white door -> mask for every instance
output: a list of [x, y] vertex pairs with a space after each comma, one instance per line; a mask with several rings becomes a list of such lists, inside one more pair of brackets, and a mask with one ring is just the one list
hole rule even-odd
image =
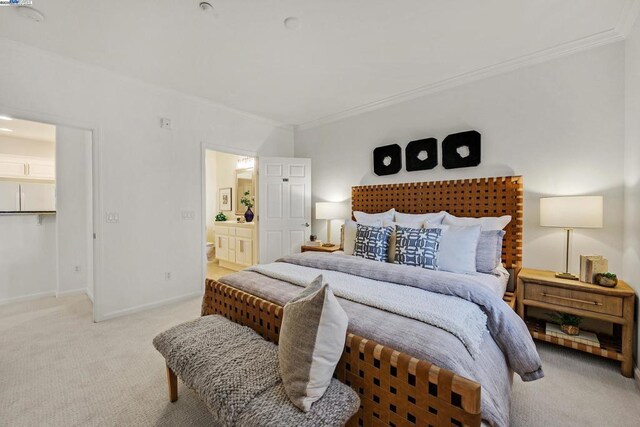
[[258, 214], [259, 228], [259, 263], [271, 263], [282, 256], [299, 252], [307, 238], [311, 221], [311, 160], [303, 158], [268, 158], [260, 157], [258, 173], [259, 179], [259, 210]]
[[56, 184], [32, 183], [24, 183], [20, 185], [21, 189], [21, 211], [28, 212], [35, 212], [56, 211]]
[[0, 182], [0, 212], [15, 212], [20, 211], [20, 187], [18, 183], [8, 182]]

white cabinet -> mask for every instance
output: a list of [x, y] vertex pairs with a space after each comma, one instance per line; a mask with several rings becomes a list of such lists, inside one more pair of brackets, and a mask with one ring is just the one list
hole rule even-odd
[[14, 157], [8, 156], [0, 155], [0, 177], [7, 178], [23, 178], [27, 176], [27, 167], [26, 162], [22, 159]]
[[228, 236], [217, 235], [216, 238], [215, 254], [217, 259], [225, 261], [229, 261], [229, 240]]
[[234, 270], [238, 270], [256, 263], [254, 253], [255, 246], [254, 242], [255, 236], [255, 223], [237, 223], [230, 221], [223, 222], [216, 223], [215, 227], [216, 257], [219, 261], [221, 266]]
[[243, 266], [249, 266], [253, 264], [253, 247], [251, 239], [241, 238], [236, 237], [236, 249], [235, 253], [236, 259], [236, 263]]
[[55, 184], [0, 181], [0, 212], [54, 212], [56, 209], [56, 189]]
[[33, 179], [38, 179], [55, 180], [55, 164], [52, 160], [44, 159], [32, 159], [27, 165], [27, 177]]
[[20, 211], [20, 186], [18, 183], [10, 182], [0, 182], [0, 212], [16, 212]]
[[55, 161], [52, 159], [35, 157], [0, 154], [0, 178], [14, 178], [40, 180], [55, 180]]
[[21, 211], [26, 212], [56, 211], [55, 202], [55, 184], [35, 183], [22, 183], [20, 186], [20, 191]]

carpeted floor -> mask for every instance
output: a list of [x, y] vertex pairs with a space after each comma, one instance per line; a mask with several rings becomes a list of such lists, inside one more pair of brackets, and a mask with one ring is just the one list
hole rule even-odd
[[[212, 426], [211, 418], [196, 395], [185, 387], [180, 387], [180, 399], [174, 404], [168, 403], [163, 359], [152, 346], [151, 340], [159, 332], [175, 324], [199, 316], [200, 300], [196, 299], [97, 324], [91, 322], [91, 304], [84, 295], [57, 299], [51, 298], [0, 307], [0, 426]], [[526, 384], [514, 379], [512, 414], [512, 426], [635, 426], [640, 424], [640, 394], [632, 381], [620, 375], [616, 364], [584, 354], [538, 343], [547, 376], [543, 380]]]

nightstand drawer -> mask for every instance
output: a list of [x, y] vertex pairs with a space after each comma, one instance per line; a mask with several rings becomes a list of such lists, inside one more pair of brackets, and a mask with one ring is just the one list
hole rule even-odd
[[539, 284], [529, 283], [525, 289], [525, 299], [529, 299], [562, 306], [580, 309], [599, 313], [603, 313], [615, 316], [622, 316], [623, 312], [623, 303], [622, 298], [593, 293], [565, 289]]

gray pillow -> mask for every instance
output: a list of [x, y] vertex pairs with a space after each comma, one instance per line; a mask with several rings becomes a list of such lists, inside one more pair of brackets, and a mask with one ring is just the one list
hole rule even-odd
[[285, 305], [279, 340], [278, 356], [279, 360], [279, 368], [286, 394], [294, 405], [305, 412], [309, 411], [313, 403], [321, 398], [329, 386], [336, 366], [343, 352], [348, 324], [348, 317], [327, 284], [322, 285], [322, 275], [318, 277], [298, 295]]
[[494, 230], [490, 231], [482, 231], [478, 242], [476, 256], [476, 271], [484, 273], [491, 273], [501, 264], [501, 257], [503, 237], [505, 234], [505, 230]]

